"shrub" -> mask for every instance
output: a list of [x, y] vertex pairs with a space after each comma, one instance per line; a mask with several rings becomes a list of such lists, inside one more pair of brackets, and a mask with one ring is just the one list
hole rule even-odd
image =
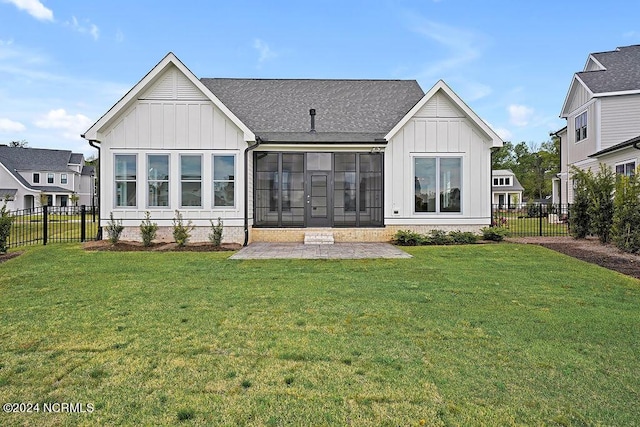
[[173, 236], [175, 241], [179, 247], [184, 247], [188, 241], [191, 235], [190, 233], [193, 229], [192, 222], [189, 220], [185, 226], [182, 215], [178, 210], [175, 211], [176, 215], [173, 221]]
[[542, 209], [541, 205], [540, 205], [530, 202], [526, 204], [526, 214], [528, 218], [538, 217], [540, 214], [540, 210]]
[[424, 244], [439, 245], [445, 245], [453, 243], [453, 241], [449, 235], [443, 230], [433, 229], [435, 230], [431, 230], [430, 235], [426, 237]]
[[213, 222], [214, 221], [210, 220], [212, 232], [208, 236], [210, 241], [215, 247], [219, 247], [221, 245], [223, 232], [223, 226], [220, 216], [215, 226]]
[[396, 244], [402, 246], [414, 246], [423, 244], [424, 238], [421, 234], [408, 230], [398, 230], [394, 236], [393, 241]]
[[506, 228], [500, 227], [485, 227], [481, 229], [484, 240], [500, 242], [505, 239], [504, 238], [509, 236], [509, 232]]
[[584, 171], [574, 168], [573, 171], [573, 177], [575, 185], [574, 196], [574, 202], [570, 207], [569, 213], [570, 223], [569, 223], [571, 235], [577, 239], [583, 239], [589, 234], [591, 221], [589, 213], [590, 198], [589, 193], [589, 188], [593, 179], [593, 174], [589, 171]]
[[477, 241], [477, 237], [474, 233], [470, 232], [455, 231], [451, 231], [449, 234], [453, 244], [475, 244]]
[[108, 239], [111, 244], [116, 244], [120, 239], [121, 233], [123, 232], [124, 228], [122, 224], [121, 220], [114, 220], [113, 213], [110, 213], [110, 219], [105, 228], [107, 233]]
[[6, 253], [8, 249], [8, 241], [10, 234], [12, 223], [12, 218], [7, 207], [6, 199], [5, 202], [0, 210], [0, 254]]
[[622, 176], [617, 180], [614, 202], [614, 213], [612, 231], [612, 240], [617, 247], [622, 250], [627, 252], [636, 253], [640, 251], [640, 181], [637, 174], [630, 177]]
[[157, 223], [152, 223], [150, 220], [150, 212], [147, 211], [145, 214], [145, 218], [142, 222], [140, 226], [140, 231], [143, 244], [146, 247], [150, 246], [153, 240], [156, 238], [158, 227]]
[[612, 195], [615, 188], [615, 175], [611, 168], [601, 163], [600, 168], [592, 181], [590, 194], [591, 198], [591, 202], [589, 206], [589, 212], [591, 220], [591, 229], [594, 234], [598, 236], [600, 242], [604, 244], [610, 242], [611, 238], [611, 228], [613, 223], [614, 207]]

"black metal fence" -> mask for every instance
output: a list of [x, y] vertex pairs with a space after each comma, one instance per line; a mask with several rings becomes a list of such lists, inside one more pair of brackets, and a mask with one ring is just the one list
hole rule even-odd
[[41, 244], [45, 245], [52, 242], [83, 242], [89, 240], [95, 240], [98, 232], [98, 207], [87, 207], [83, 205], [66, 207], [50, 206], [45, 206], [11, 212], [12, 224], [7, 247], [14, 247], [26, 245]]
[[510, 232], [511, 236], [516, 237], [541, 236], [566, 236], [570, 235], [570, 205], [564, 204], [529, 204], [525, 205], [514, 205], [510, 206], [502, 205], [493, 205], [492, 212], [492, 225], [506, 227]]

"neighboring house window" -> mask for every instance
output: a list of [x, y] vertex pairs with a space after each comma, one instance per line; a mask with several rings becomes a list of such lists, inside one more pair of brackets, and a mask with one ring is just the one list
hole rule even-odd
[[510, 177], [506, 177], [508, 178], [505, 178], [505, 184], [503, 185], [507, 186], [510, 186], [511, 184], [511, 182]]
[[511, 181], [510, 177], [505, 177], [507, 178], [502, 177], [504, 178], [494, 178], [493, 181], [493, 185], [496, 186], [509, 186], [511, 185]]
[[169, 206], [169, 155], [148, 155], [147, 161], [148, 181], [148, 207], [164, 207]]
[[181, 184], [181, 207], [202, 207], [202, 157], [199, 155], [182, 155], [180, 158]]
[[33, 183], [36, 184], [40, 183], [40, 174], [38, 173], [33, 173]]
[[47, 183], [49, 184], [53, 184], [54, 182], [54, 174], [52, 173], [48, 173], [47, 176]]
[[137, 194], [136, 190], [137, 180], [137, 162], [136, 155], [115, 155], [115, 179], [116, 193], [116, 206], [121, 207], [135, 207], [137, 204]]
[[458, 157], [415, 157], [414, 161], [415, 213], [457, 213], [461, 212], [462, 159]]
[[632, 161], [624, 163], [618, 164], [615, 166], [616, 170], [616, 175], [631, 176], [633, 176], [635, 173], [636, 164], [635, 161]]
[[60, 179], [60, 183], [63, 184], [67, 184], [68, 182], [67, 174], [61, 174]]
[[587, 111], [585, 111], [579, 115], [575, 119], [575, 128], [576, 142], [587, 138]]
[[232, 207], [235, 203], [235, 156], [231, 155], [213, 155], [213, 205], [216, 207]]

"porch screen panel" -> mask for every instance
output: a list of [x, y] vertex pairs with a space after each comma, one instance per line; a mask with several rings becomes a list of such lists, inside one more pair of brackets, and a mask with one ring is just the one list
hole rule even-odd
[[356, 153], [336, 153], [334, 157], [335, 166], [334, 173], [334, 226], [357, 226], [357, 184], [356, 161]]
[[359, 155], [359, 187], [358, 202], [359, 226], [381, 226], [383, 223], [383, 181], [382, 177], [383, 161], [383, 155], [379, 153], [363, 153]]
[[304, 226], [304, 211], [305, 207], [304, 192], [304, 154], [300, 153], [282, 153], [280, 197], [281, 201], [281, 226]]
[[278, 205], [278, 188], [279, 178], [278, 174], [279, 164], [279, 153], [269, 153], [257, 152], [255, 155], [255, 166], [254, 189], [255, 196], [254, 207], [255, 212], [254, 219], [256, 225], [273, 226], [277, 226], [279, 222]]

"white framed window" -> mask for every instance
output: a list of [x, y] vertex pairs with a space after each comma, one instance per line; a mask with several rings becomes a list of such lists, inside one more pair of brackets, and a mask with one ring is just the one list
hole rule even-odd
[[507, 186], [510, 186], [511, 184], [511, 179], [510, 177], [506, 177], [505, 180], [505, 184], [503, 185]]
[[414, 196], [415, 202], [414, 213], [461, 213], [462, 157], [424, 157], [414, 157]]
[[615, 165], [615, 167], [616, 175], [629, 176], [633, 176], [635, 173], [636, 166], [636, 162], [634, 161], [628, 161], [626, 162], [620, 163]]
[[62, 173], [60, 176], [60, 184], [66, 185], [68, 182], [68, 178], [66, 173]]
[[575, 122], [575, 132], [576, 142], [580, 141], [587, 138], [587, 128], [588, 118], [587, 111], [585, 111], [577, 116], [576, 115]]
[[115, 207], [137, 207], [137, 156], [134, 154], [114, 154], [115, 180]]
[[223, 154], [215, 154], [212, 156], [213, 166], [213, 207], [231, 207], [235, 206], [235, 155]]
[[170, 160], [168, 154], [147, 154], [147, 203], [148, 207], [165, 207], [169, 206], [169, 183], [170, 169], [169, 164]]
[[180, 155], [181, 199], [181, 207], [202, 207], [202, 155]]
[[33, 173], [32, 180], [34, 184], [36, 184], [40, 183], [40, 173]]
[[54, 184], [54, 173], [48, 173], [47, 176], [47, 183], [50, 184]]

